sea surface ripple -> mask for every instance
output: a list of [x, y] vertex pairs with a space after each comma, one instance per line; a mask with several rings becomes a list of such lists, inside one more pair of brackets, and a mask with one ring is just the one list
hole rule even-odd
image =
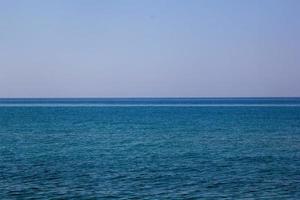
[[[171, 101], [165, 102], [174, 106], [35, 106], [33, 105], [46, 103], [40, 100], [29, 103], [25, 100], [17, 102], [28, 106], [4, 106], [15, 103], [8, 100], [0, 100], [0, 199], [262, 199], [300, 199], [300, 106], [285, 106], [285, 104], [299, 104], [299, 99], [270, 101], [279, 106], [255, 106], [257, 104], [273, 105], [272, 103], [254, 99], [250, 101], [236, 99], [226, 104], [252, 104], [253, 106], [176, 106]], [[150, 99], [145, 104], [161, 104], [155, 100]], [[47, 104], [67, 103], [48, 100]], [[208, 103], [206, 99], [205, 104], [224, 104], [224, 102]], [[126, 104], [135, 104], [127, 100]], [[92, 102], [80, 102], [84, 105]], [[114, 104], [110, 99], [107, 103]]]

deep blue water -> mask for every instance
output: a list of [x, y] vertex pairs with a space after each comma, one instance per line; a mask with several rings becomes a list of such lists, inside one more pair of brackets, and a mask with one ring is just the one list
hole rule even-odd
[[190, 99], [25, 99], [0, 99], [0, 199], [202, 199], [246, 199], [300, 199], [300, 98], [281, 98], [199, 99]]

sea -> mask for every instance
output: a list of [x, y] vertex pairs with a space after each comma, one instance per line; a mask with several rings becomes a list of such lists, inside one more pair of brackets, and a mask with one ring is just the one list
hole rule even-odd
[[168, 199], [300, 199], [300, 98], [99, 98], [53, 99], [0, 99], [0, 199]]

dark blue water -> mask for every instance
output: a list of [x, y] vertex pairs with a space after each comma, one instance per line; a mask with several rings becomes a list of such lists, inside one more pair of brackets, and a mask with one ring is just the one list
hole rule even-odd
[[24, 99], [0, 99], [0, 199], [202, 199], [246, 199], [300, 199], [300, 98], [246, 99], [194, 99]]

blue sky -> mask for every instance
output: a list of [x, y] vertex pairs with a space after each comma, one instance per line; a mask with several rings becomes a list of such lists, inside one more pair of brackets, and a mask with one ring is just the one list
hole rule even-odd
[[1, 0], [0, 5], [0, 97], [181, 97], [199, 97], [300, 96], [300, 1], [296, 0], [171, 0], [134, 0], [80, 0], [50, 0], [46, 1], [18, 0]]

